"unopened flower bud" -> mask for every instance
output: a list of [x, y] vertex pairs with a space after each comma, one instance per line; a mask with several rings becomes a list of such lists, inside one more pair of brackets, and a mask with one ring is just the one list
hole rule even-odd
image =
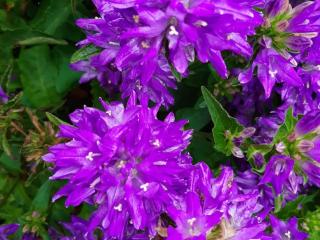
[[313, 149], [314, 147], [314, 143], [312, 141], [308, 140], [303, 140], [298, 143], [298, 148], [300, 152], [304, 153], [309, 151]]
[[232, 149], [232, 153], [235, 157], [240, 158], [244, 158], [244, 154], [242, 150], [238, 147], [234, 146]]
[[257, 152], [259, 153], [255, 153], [253, 157], [254, 163], [254, 165], [258, 168], [262, 168], [262, 167], [264, 163], [265, 162], [264, 157], [261, 153]]
[[280, 153], [283, 153], [286, 148], [285, 144], [283, 142], [279, 142], [281, 143], [276, 144], [276, 151]]
[[290, 142], [294, 142], [295, 141], [297, 136], [295, 135], [297, 134], [294, 133], [290, 134], [287, 138], [288, 141]]
[[249, 128], [245, 128], [241, 133], [240, 136], [244, 138], [248, 138], [253, 136], [256, 131], [257, 130], [253, 127], [247, 127]]

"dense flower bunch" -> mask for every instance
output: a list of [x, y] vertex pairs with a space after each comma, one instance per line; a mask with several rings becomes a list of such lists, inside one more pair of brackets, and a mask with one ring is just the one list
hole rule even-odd
[[194, 62], [196, 57], [203, 63], [210, 62], [222, 77], [228, 77], [227, 67], [223, 59], [221, 52], [226, 49], [249, 59], [253, 51], [248, 41], [248, 36], [255, 34], [254, 29], [262, 23], [262, 15], [253, 9], [254, 4], [244, 1], [221, 0], [217, 1], [180, 1], [176, 0], [156, 1], [94, 1], [99, 17], [92, 19], [79, 19], [76, 24], [86, 31], [87, 38], [78, 44], [82, 47], [94, 46], [102, 50], [88, 59], [77, 62], [72, 65], [74, 69], [85, 72], [80, 82], [85, 82], [96, 77], [102, 85], [111, 90], [113, 85], [119, 85], [123, 97], [128, 97], [134, 90], [139, 96], [144, 92], [153, 102], [161, 102], [165, 105], [172, 104], [174, 100], [166, 88], [175, 88], [176, 84], [171, 70], [172, 66], [180, 74], [186, 76], [189, 63]]
[[[302, 240], [310, 237], [303, 230], [310, 231], [311, 224], [316, 224], [318, 215], [311, 222], [299, 217], [299, 211], [308, 201], [305, 196], [316, 199], [318, 193], [311, 195], [320, 185], [320, 1], [257, 0], [92, 0], [97, 17], [77, 19], [76, 24], [87, 36], [76, 45], [80, 48], [71, 58], [71, 68], [83, 73], [79, 83], [98, 80], [100, 87], [115, 98], [120, 94], [121, 101], [108, 102], [100, 98], [101, 109], [85, 106], [69, 114], [70, 124], [50, 115], [53, 124], [59, 125], [59, 132], [41, 163], [52, 172], [50, 181], [63, 183], [53, 197], [53, 203], [62, 197], [64, 205], [73, 209], [70, 222], [60, 221], [47, 226], [51, 239], [107, 239], [204, 240], [291, 239]], [[185, 84], [185, 78], [196, 92], [191, 115], [189, 106], [181, 110], [176, 108], [171, 90]], [[27, 217], [32, 224], [17, 231], [24, 239], [37, 239], [37, 231], [43, 227], [46, 216], [34, 213], [34, 218]], [[18, 230], [20, 224], [28, 225], [20, 220], [18, 224], [0, 225], [0, 239], [6, 239]], [[2, 145], [6, 148], [7, 126], [12, 126], [20, 132], [24, 131], [1, 115], [4, 140]], [[189, 83], [201, 71], [210, 72], [206, 82]], [[0, 104], [10, 103], [8, 95], [0, 86]], [[15, 112], [3, 107], [3, 115], [17, 119]], [[33, 123], [40, 133], [45, 132], [37, 119], [33, 118]], [[90, 209], [89, 214], [82, 214], [83, 205]], [[192, 151], [197, 147], [202, 153]], [[41, 139], [49, 137], [45, 133]]]

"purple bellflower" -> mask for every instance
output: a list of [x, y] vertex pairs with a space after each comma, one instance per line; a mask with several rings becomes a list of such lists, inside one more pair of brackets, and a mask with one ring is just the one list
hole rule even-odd
[[252, 79], [256, 69], [257, 76], [264, 88], [266, 98], [269, 98], [276, 83], [282, 83], [286, 87], [290, 87], [303, 88], [303, 82], [296, 70], [300, 58], [298, 54], [302, 53], [313, 45], [313, 38], [317, 37], [320, 27], [319, 21], [320, 17], [320, 6], [318, 1], [308, 1], [293, 8], [289, 5], [289, 0], [269, 0], [265, 6], [265, 22], [258, 32], [262, 37], [260, 39], [260, 50], [254, 60], [252, 65], [245, 71], [239, 75], [239, 81], [244, 84], [248, 83]]
[[286, 239], [290, 240], [291, 239], [298, 240], [302, 240], [307, 239], [308, 235], [306, 233], [299, 231], [298, 226], [298, 221], [296, 217], [294, 217], [290, 218], [287, 222], [284, 222], [278, 219], [272, 215], [270, 215], [270, 221], [272, 228], [272, 239], [277, 240], [282, 240]]
[[168, 240], [201, 240], [205, 240], [208, 233], [220, 220], [221, 212], [217, 211], [213, 211], [206, 212], [201, 204], [201, 200], [198, 194], [193, 192], [188, 192], [186, 195], [186, 201], [185, 205], [183, 209], [179, 210], [173, 207], [168, 209], [169, 214], [175, 222], [177, 226], [176, 228], [170, 227], [168, 229]]
[[[210, 62], [221, 76], [227, 77], [228, 71], [220, 51], [229, 50], [248, 58], [252, 55], [252, 48], [247, 41], [247, 36], [255, 34], [255, 28], [262, 23], [262, 15], [252, 8], [260, 2], [248, 3], [248, 1], [220, 1], [204, 0], [195, 2], [191, 1], [172, 0], [164, 1], [121, 1], [112, 0], [108, 1], [94, 1], [101, 18], [93, 19], [79, 19], [76, 24], [86, 31], [87, 38], [78, 44], [82, 47], [93, 45], [102, 50], [87, 60], [75, 63], [71, 66], [76, 70], [85, 72], [81, 80], [83, 82], [97, 78], [103, 87], [109, 88], [115, 85], [120, 85], [120, 90], [124, 98], [129, 96], [134, 90], [139, 96], [141, 92], [154, 102], [169, 105], [174, 102], [167, 88], [175, 88], [175, 81], [170, 69], [169, 61], [180, 74], [186, 75], [189, 63], [194, 62], [196, 55], [201, 62]], [[167, 47], [169, 50], [168, 61], [165, 57], [164, 51]], [[116, 70], [120, 70], [122, 74], [115, 74]]]
[[9, 236], [13, 234], [18, 230], [19, 226], [19, 224], [7, 224], [5, 225], [1, 225], [0, 228], [0, 240], [5, 240], [9, 239]]
[[184, 194], [187, 184], [188, 170], [191, 166], [191, 158], [184, 152], [189, 143], [191, 136], [191, 130], [182, 130], [187, 121], [175, 121], [173, 114], [169, 114], [164, 121], [158, 120], [156, 116], [159, 106], [150, 109], [144, 104], [136, 106], [136, 98], [133, 94], [125, 108], [121, 103], [115, 102], [108, 104], [101, 101], [105, 111], [87, 107], [82, 110], [77, 110], [69, 116], [73, 125], [61, 125], [59, 137], [70, 139], [72, 140], [66, 143], [56, 145], [50, 148], [50, 153], [44, 156], [44, 160], [53, 164], [53, 173], [52, 180], [64, 179], [68, 180], [67, 184], [56, 193], [53, 200], [66, 196], [66, 206], [76, 206], [84, 202], [97, 205], [98, 209], [91, 215], [88, 231], [92, 231], [97, 227], [102, 227], [107, 237], [123, 238], [126, 234], [126, 229], [133, 226], [136, 230], [148, 230], [150, 235], [155, 235], [155, 228], [160, 214], [170, 205]]

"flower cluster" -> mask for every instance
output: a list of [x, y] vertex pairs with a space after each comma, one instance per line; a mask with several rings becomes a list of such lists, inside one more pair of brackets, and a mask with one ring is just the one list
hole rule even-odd
[[172, 66], [180, 74], [186, 77], [189, 64], [195, 61], [196, 56], [203, 63], [209, 62], [223, 78], [228, 76], [228, 71], [221, 52], [227, 50], [249, 59], [252, 54], [252, 48], [248, 42], [248, 36], [253, 35], [255, 28], [262, 23], [262, 15], [253, 9], [259, 2], [225, 0], [213, 1], [183, 1], [177, 0], [155, 1], [144, 1], [134, 0], [132, 1], [94, 1], [99, 17], [92, 19], [79, 19], [76, 24], [86, 31], [87, 38], [78, 44], [84, 48], [92, 45], [100, 49], [88, 59], [76, 62], [71, 66], [76, 70], [86, 72], [79, 82], [85, 82], [91, 79], [97, 78], [101, 84], [111, 91], [118, 84], [123, 97], [128, 97], [134, 90], [139, 96], [144, 92], [152, 101], [166, 105], [173, 103], [173, 98], [166, 88], [176, 88], [175, 79], [171, 71]]
[[[77, 44], [87, 57], [73, 62], [72, 69], [85, 72], [79, 82], [86, 82], [96, 78], [107, 91], [119, 91], [124, 99], [128, 99], [126, 105], [120, 102], [106, 102], [101, 99], [102, 110], [86, 106], [70, 114], [71, 124], [61, 124], [58, 138], [65, 142], [50, 147], [49, 153], [42, 158], [50, 166], [53, 173], [50, 180], [65, 180], [66, 184], [55, 194], [53, 201], [66, 196], [65, 207], [78, 206], [85, 203], [93, 206], [94, 210], [88, 219], [84, 220], [74, 217], [70, 224], [63, 224], [78, 239], [95, 239], [97, 229], [103, 239], [212, 239], [216, 240], [271, 239], [306, 239], [308, 235], [300, 230], [297, 217], [283, 218], [278, 210], [312, 187], [320, 187], [320, 97], [320, 62], [318, 49], [320, 45], [320, 4], [319, 0], [300, 3], [283, 0], [250, 1], [244, 0], [185, 0], [144, 0], [94, 0], [98, 15], [95, 19], [80, 19], [75, 23], [86, 32], [86, 38]], [[236, 118], [231, 117], [223, 107], [212, 95], [204, 98], [214, 123], [213, 138], [216, 149], [228, 158], [218, 170], [219, 174], [214, 175], [209, 166], [202, 162], [194, 164], [189, 149], [193, 131], [187, 129], [187, 120], [176, 120], [173, 112], [158, 118], [160, 107], [173, 104], [173, 98], [168, 89], [176, 88], [176, 76], [188, 77], [188, 66], [197, 60], [202, 63], [210, 63], [218, 81], [238, 80], [242, 89], [228, 99], [221, 97]], [[226, 58], [238, 61], [237, 67], [228, 64]]]

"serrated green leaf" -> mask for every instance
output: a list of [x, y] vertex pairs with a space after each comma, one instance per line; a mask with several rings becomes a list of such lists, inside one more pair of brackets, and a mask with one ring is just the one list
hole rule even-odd
[[70, 62], [73, 63], [83, 60], [86, 60], [93, 56], [98, 54], [100, 51], [100, 49], [92, 45], [89, 45], [82, 48], [81, 48], [74, 53], [71, 58]]
[[220, 151], [227, 155], [231, 155], [231, 148], [229, 140], [226, 137], [226, 132], [229, 131], [233, 136], [243, 130], [243, 126], [239, 124], [235, 118], [231, 117], [228, 113], [223, 107], [209, 91], [205, 87], [201, 87], [204, 98], [206, 103], [212, 120], [214, 124], [213, 133], [215, 148]]

